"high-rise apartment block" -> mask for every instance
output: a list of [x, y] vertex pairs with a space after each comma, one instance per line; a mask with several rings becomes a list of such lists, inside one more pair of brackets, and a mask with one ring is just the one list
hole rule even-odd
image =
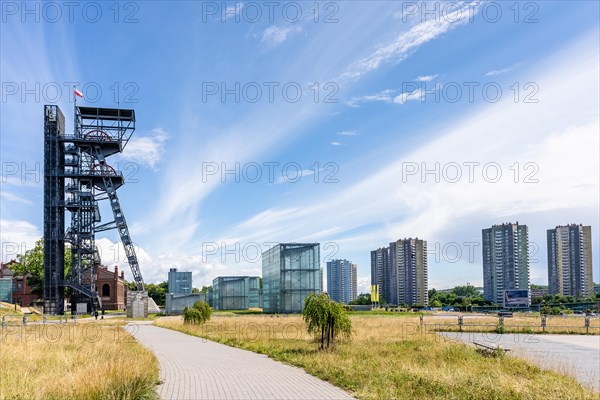
[[424, 306], [428, 304], [427, 241], [416, 238], [409, 238], [390, 243], [388, 247], [375, 250], [371, 252], [371, 284], [379, 286], [380, 302], [394, 305], [407, 304], [413, 306], [417, 305]]
[[327, 292], [332, 300], [345, 304], [347, 304], [357, 297], [357, 266], [350, 261], [337, 259], [327, 262]]
[[547, 231], [548, 273], [549, 293], [554, 294], [588, 297], [593, 295], [593, 283], [591, 226], [573, 224], [565, 226], [558, 226]]
[[530, 283], [529, 266], [529, 252], [528, 229], [526, 225], [520, 225], [516, 223], [506, 223], [482, 230], [482, 244], [484, 291], [484, 300], [499, 304], [504, 304], [504, 291], [509, 290], [529, 290]]

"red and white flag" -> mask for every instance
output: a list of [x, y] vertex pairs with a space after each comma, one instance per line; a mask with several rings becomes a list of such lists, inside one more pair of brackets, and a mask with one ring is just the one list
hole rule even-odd
[[76, 88], [74, 88], [74, 94], [79, 97], [83, 98], [83, 93], [81, 92]]

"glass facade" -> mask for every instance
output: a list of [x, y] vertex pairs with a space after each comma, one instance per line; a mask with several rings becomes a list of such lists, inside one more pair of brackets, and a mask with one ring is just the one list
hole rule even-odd
[[188, 294], [192, 292], [192, 272], [180, 272], [175, 268], [171, 268], [168, 274], [168, 293], [177, 294]]
[[10, 303], [12, 303], [12, 291], [13, 287], [12, 278], [0, 278], [0, 301]]
[[251, 308], [261, 308], [260, 293], [260, 277], [238, 276], [232, 277], [218, 277], [213, 280], [212, 293], [212, 307], [218, 310], [243, 310]]
[[166, 307], [165, 309], [167, 314], [178, 314], [183, 312], [185, 307], [192, 307], [196, 301], [205, 302], [206, 298], [204, 293], [180, 294], [172, 294], [168, 293], [170, 294], [166, 294]]
[[280, 313], [298, 313], [302, 311], [305, 297], [311, 292], [320, 293], [322, 281], [321, 277], [322, 271], [320, 267], [320, 247], [318, 243], [304, 244], [294, 243], [278, 244], [262, 254], [263, 276], [263, 308], [265, 312]]

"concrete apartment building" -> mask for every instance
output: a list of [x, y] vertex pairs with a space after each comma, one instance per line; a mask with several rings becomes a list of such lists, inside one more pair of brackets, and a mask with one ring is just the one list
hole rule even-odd
[[549, 293], [576, 297], [581, 296], [586, 297], [593, 296], [594, 290], [592, 260], [592, 249], [591, 226], [586, 226], [574, 224], [563, 226], [557, 226], [556, 228], [547, 230], [548, 273]]
[[427, 241], [416, 238], [402, 239], [390, 243], [388, 247], [375, 250], [371, 252], [371, 284], [379, 286], [380, 302], [384, 304], [400, 305], [405, 303], [411, 306], [424, 306], [428, 304], [428, 279], [427, 256]]
[[498, 304], [504, 304], [504, 290], [529, 290], [530, 282], [528, 226], [515, 223], [505, 223], [487, 228], [482, 230], [482, 245], [484, 292], [484, 300]]
[[303, 310], [305, 298], [311, 293], [320, 293], [322, 286], [322, 270], [320, 266], [320, 243], [282, 243], [274, 246], [262, 254], [263, 298], [263, 310], [268, 313], [298, 313]]
[[390, 272], [389, 253], [390, 249], [387, 247], [386, 247], [371, 251], [371, 285], [378, 285], [380, 302], [391, 304], [391, 298], [392, 298], [390, 289], [391, 277]]
[[416, 238], [414, 239], [410, 238], [396, 241], [394, 244], [390, 243], [390, 262], [392, 274], [391, 292], [392, 300], [392, 304], [402, 304], [426, 306], [428, 303], [428, 278], [427, 255], [427, 241]]
[[347, 304], [357, 298], [357, 265], [347, 260], [338, 259], [327, 262], [327, 292], [332, 300], [345, 304]]

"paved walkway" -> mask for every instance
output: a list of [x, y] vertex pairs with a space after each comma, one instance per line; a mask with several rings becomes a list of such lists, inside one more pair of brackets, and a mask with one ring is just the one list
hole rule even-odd
[[574, 377], [583, 384], [600, 391], [600, 335], [560, 335], [508, 334], [460, 332], [441, 332], [440, 334], [450, 339], [457, 340], [469, 343], [478, 342], [494, 346], [498, 345], [511, 350], [511, 354], [525, 358], [537, 364], [543, 368], [555, 370]]
[[132, 333], [140, 343], [154, 352], [159, 360], [160, 368], [160, 380], [164, 382], [157, 389], [162, 399], [194, 400], [209, 399], [353, 399], [346, 392], [330, 384], [308, 374], [301, 369], [277, 362], [263, 355], [231, 347], [175, 331], [146, 324], [136, 324], [135, 328], [128, 325], [128, 331]]

